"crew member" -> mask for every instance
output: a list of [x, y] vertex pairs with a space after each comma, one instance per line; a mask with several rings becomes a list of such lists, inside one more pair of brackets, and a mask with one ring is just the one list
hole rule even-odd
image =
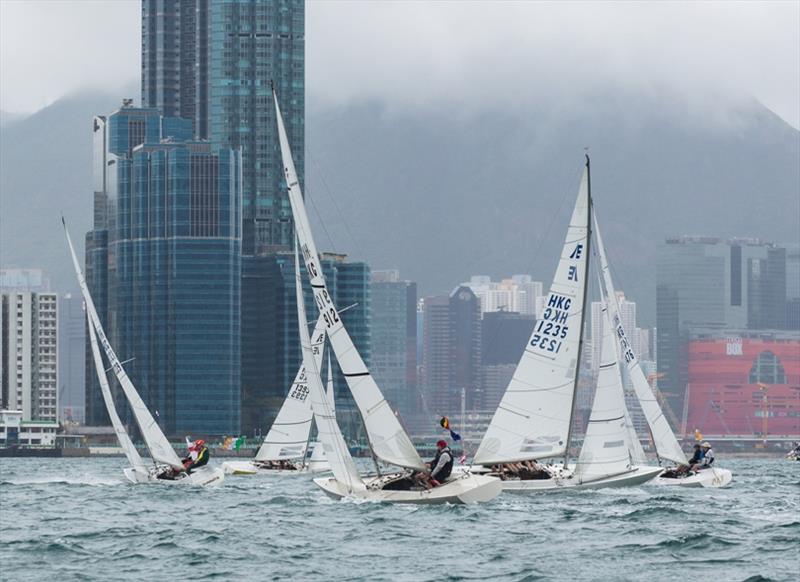
[[699, 443], [694, 444], [694, 450], [693, 455], [688, 462], [688, 466], [683, 466], [683, 471], [679, 470], [679, 474], [686, 473], [697, 470], [702, 462], [704, 454], [704, 451]]
[[437, 452], [433, 460], [430, 464], [431, 469], [430, 474], [431, 482], [433, 486], [441, 485], [451, 474], [454, 462], [452, 453], [444, 440], [437, 441]]
[[210, 454], [204, 440], [198, 439], [191, 444], [189, 448], [189, 455], [181, 460], [187, 473], [191, 474], [193, 470], [203, 466], [207, 464], [210, 458]]
[[700, 469], [709, 468], [711, 467], [715, 459], [714, 453], [710, 443], [705, 442], [700, 446], [703, 450], [703, 460], [702, 458]]

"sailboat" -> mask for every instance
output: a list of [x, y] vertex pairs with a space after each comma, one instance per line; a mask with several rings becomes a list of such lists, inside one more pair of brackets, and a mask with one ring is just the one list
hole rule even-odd
[[[594, 224], [603, 283], [605, 288], [604, 297], [608, 305], [617, 345], [619, 360], [625, 365], [636, 395], [648, 424], [659, 462], [666, 460], [677, 466], [686, 465], [687, 460], [676, 437], [669, 424], [653, 391], [644, 374], [637, 356], [627, 337], [620, 315], [618, 302], [605, 249], [595, 215]], [[663, 471], [652, 483], [661, 485], [695, 487], [724, 487], [732, 481], [732, 471], [723, 468], [711, 467], [692, 474], [674, 471], [674, 467]]]
[[[308, 449], [313, 415], [308, 394], [305, 366], [301, 364], [284, 401], [268, 433], [253, 460], [249, 461], [228, 461], [221, 465], [226, 474], [239, 475], [298, 475], [313, 471], [323, 471], [328, 470], [321, 447], [315, 458], [306, 463], [306, 454]], [[320, 364], [325, 341], [325, 321], [320, 317], [317, 322], [313, 334], [312, 350], [316, 359]], [[333, 397], [332, 387], [329, 387], [329, 398]]]
[[327, 287], [310, 227], [277, 98], [273, 90], [279, 138], [289, 198], [294, 218], [297, 241], [320, 315], [325, 321], [328, 340], [361, 415], [371, 452], [378, 468], [378, 461], [403, 468], [398, 472], [361, 477], [343, 439], [340, 429], [322, 388], [318, 364], [312, 356], [305, 316], [298, 259], [296, 250], [296, 285], [298, 316], [302, 349], [312, 408], [318, 423], [319, 435], [333, 472], [330, 478], [318, 478], [313, 480], [325, 493], [334, 498], [351, 497], [368, 500], [404, 503], [471, 503], [490, 500], [501, 492], [499, 479], [482, 475], [454, 474], [440, 486], [429, 489], [416, 486], [412, 473], [425, 470], [425, 465], [369, 372], [342, 321]]
[[[206, 465], [187, 473], [181, 460], [158, 425], [119, 361], [105, 334], [78, 262], [76, 254], [63, 217], [62, 222], [77, 277], [86, 308], [93, 358], [103, 397], [119, 443], [132, 467], [122, 470], [125, 476], [131, 483], [159, 483], [169, 485], [183, 485], [218, 486], [224, 481], [223, 470]], [[117, 413], [109, 387], [98, 344], [103, 347], [107, 359], [116, 376], [128, 401], [152, 460], [152, 466], [146, 465], [134, 446]]]
[[624, 395], [610, 324], [605, 325], [596, 394], [582, 448], [576, 463], [569, 464], [574, 408], [583, 343], [584, 319], [588, 287], [592, 207], [589, 157], [586, 163], [561, 255], [542, 315], [536, 324], [521, 359], [473, 459], [472, 464], [497, 470], [508, 465], [563, 457], [563, 465], [541, 465], [536, 478], [505, 479], [502, 489], [513, 491], [537, 491], [567, 488], [594, 488], [638, 485], [655, 477], [661, 469], [636, 464], [644, 455], [633, 431], [624, 401]]

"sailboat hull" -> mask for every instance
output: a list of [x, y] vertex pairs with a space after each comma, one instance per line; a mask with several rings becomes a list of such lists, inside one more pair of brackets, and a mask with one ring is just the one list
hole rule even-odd
[[653, 480], [653, 485], [670, 486], [693, 487], [719, 488], [724, 487], [730, 484], [732, 480], [732, 473], [730, 470], [717, 468], [704, 469], [692, 475], [676, 478], [672, 478], [660, 476]]
[[502, 490], [517, 493], [528, 493], [561, 490], [581, 490], [638, 486], [651, 480], [661, 473], [662, 467], [635, 466], [632, 470], [619, 474], [582, 480], [573, 476], [571, 472], [566, 471], [550, 479], [526, 480], [510, 480], [502, 481]]
[[489, 501], [501, 493], [502, 489], [500, 480], [493, 477], [470, 474], [463, 474], [455, 477], [441, 486], [426, 490], [411, 490], [407, 491], [387, 490], [379, 488], [387, 481], [387, 476], [376, 476], [364, 478], [365, 489], [348, 491], [346, 485], [333, 478], [326, 477], [314, 479], [314, 483], [318, 486], [331, 498], [338, 499], [347, 497], [377, 502], [423, 504], [441, 504], [445, 503], [460, 504], [471, 504]]
[[222, 464], [222, 468], [226, 475], [246, 476], [247, 475], [272, 476], [288, 476], [307, 475], [310, 471], [308, 466], [293, 470], [279, 469], [267, 469], [257, 466], [251, 461], [227, 461]]
[[158, 479], [153, 471], [146, 474], [137, 471], [133, 468], [125, 468], [123, 472], [127, 480], [135, 484], [156, 484], [172, 486], [187, 485], [193, 486], [214, 487], [221, 485], [224, 480], [225, 474], [223, 470], [215, 467], [204, 466], [195, 470], [190, 474], [177, 479]]

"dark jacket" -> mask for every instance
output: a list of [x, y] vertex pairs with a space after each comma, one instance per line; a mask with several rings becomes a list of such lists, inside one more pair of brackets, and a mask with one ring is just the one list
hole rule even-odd
[[[431, 464], [431, 477], [437, 481], [442, 482], [448, 478], [451, 474], [454, 462], [452, 453], [448, 447], [445, 447], [437, 452]], [[441, 467], [439, 467], [441, 461], [443, 461]]]
[[691, 465], [699, 463], [703, 460], [704, 455], [704, 451], [700, 448], [694, 450], [694, 454], [689, 460], [688, 464]]

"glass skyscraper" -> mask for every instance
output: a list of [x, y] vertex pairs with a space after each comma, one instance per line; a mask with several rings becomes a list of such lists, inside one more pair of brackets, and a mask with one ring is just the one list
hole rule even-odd
[[[96, 217], [95, 230], [86, 238], [97, 243], [87, 247], [88, 281], [110, 339], [122, 360], [133, 359], [125, 367], [167, 434], [237, 434], [240, 421], [241, 156], [239, 150], [213, 149], [208, 142], [191, 141], [191, 121], [160, 116], [156, 109], [124, 107], [111, 115], [96, 120], [96, 152], [102, 152], [95, 162], [103, 176], [97, 184], [105, 189], [95, 192]], [[95, 425], [108, 422], [92, 371], [87, 396], [87, 421]]]
[[243, 181], [243, 251], [245, 255], [259, 255], [290, 248], [293, 230], [291, 212], [283, 176], [271, 87], [273, 81], [279, 96], [296, 167], [302, 185], [304, 177], [305, 57], [304, 0], [142, 0], [142, 100], [144, 107], [156, 107], [166, 116], [178, 116], [193, 120], [195, 137], [210, 140], [215, 148], [242, 149]]

